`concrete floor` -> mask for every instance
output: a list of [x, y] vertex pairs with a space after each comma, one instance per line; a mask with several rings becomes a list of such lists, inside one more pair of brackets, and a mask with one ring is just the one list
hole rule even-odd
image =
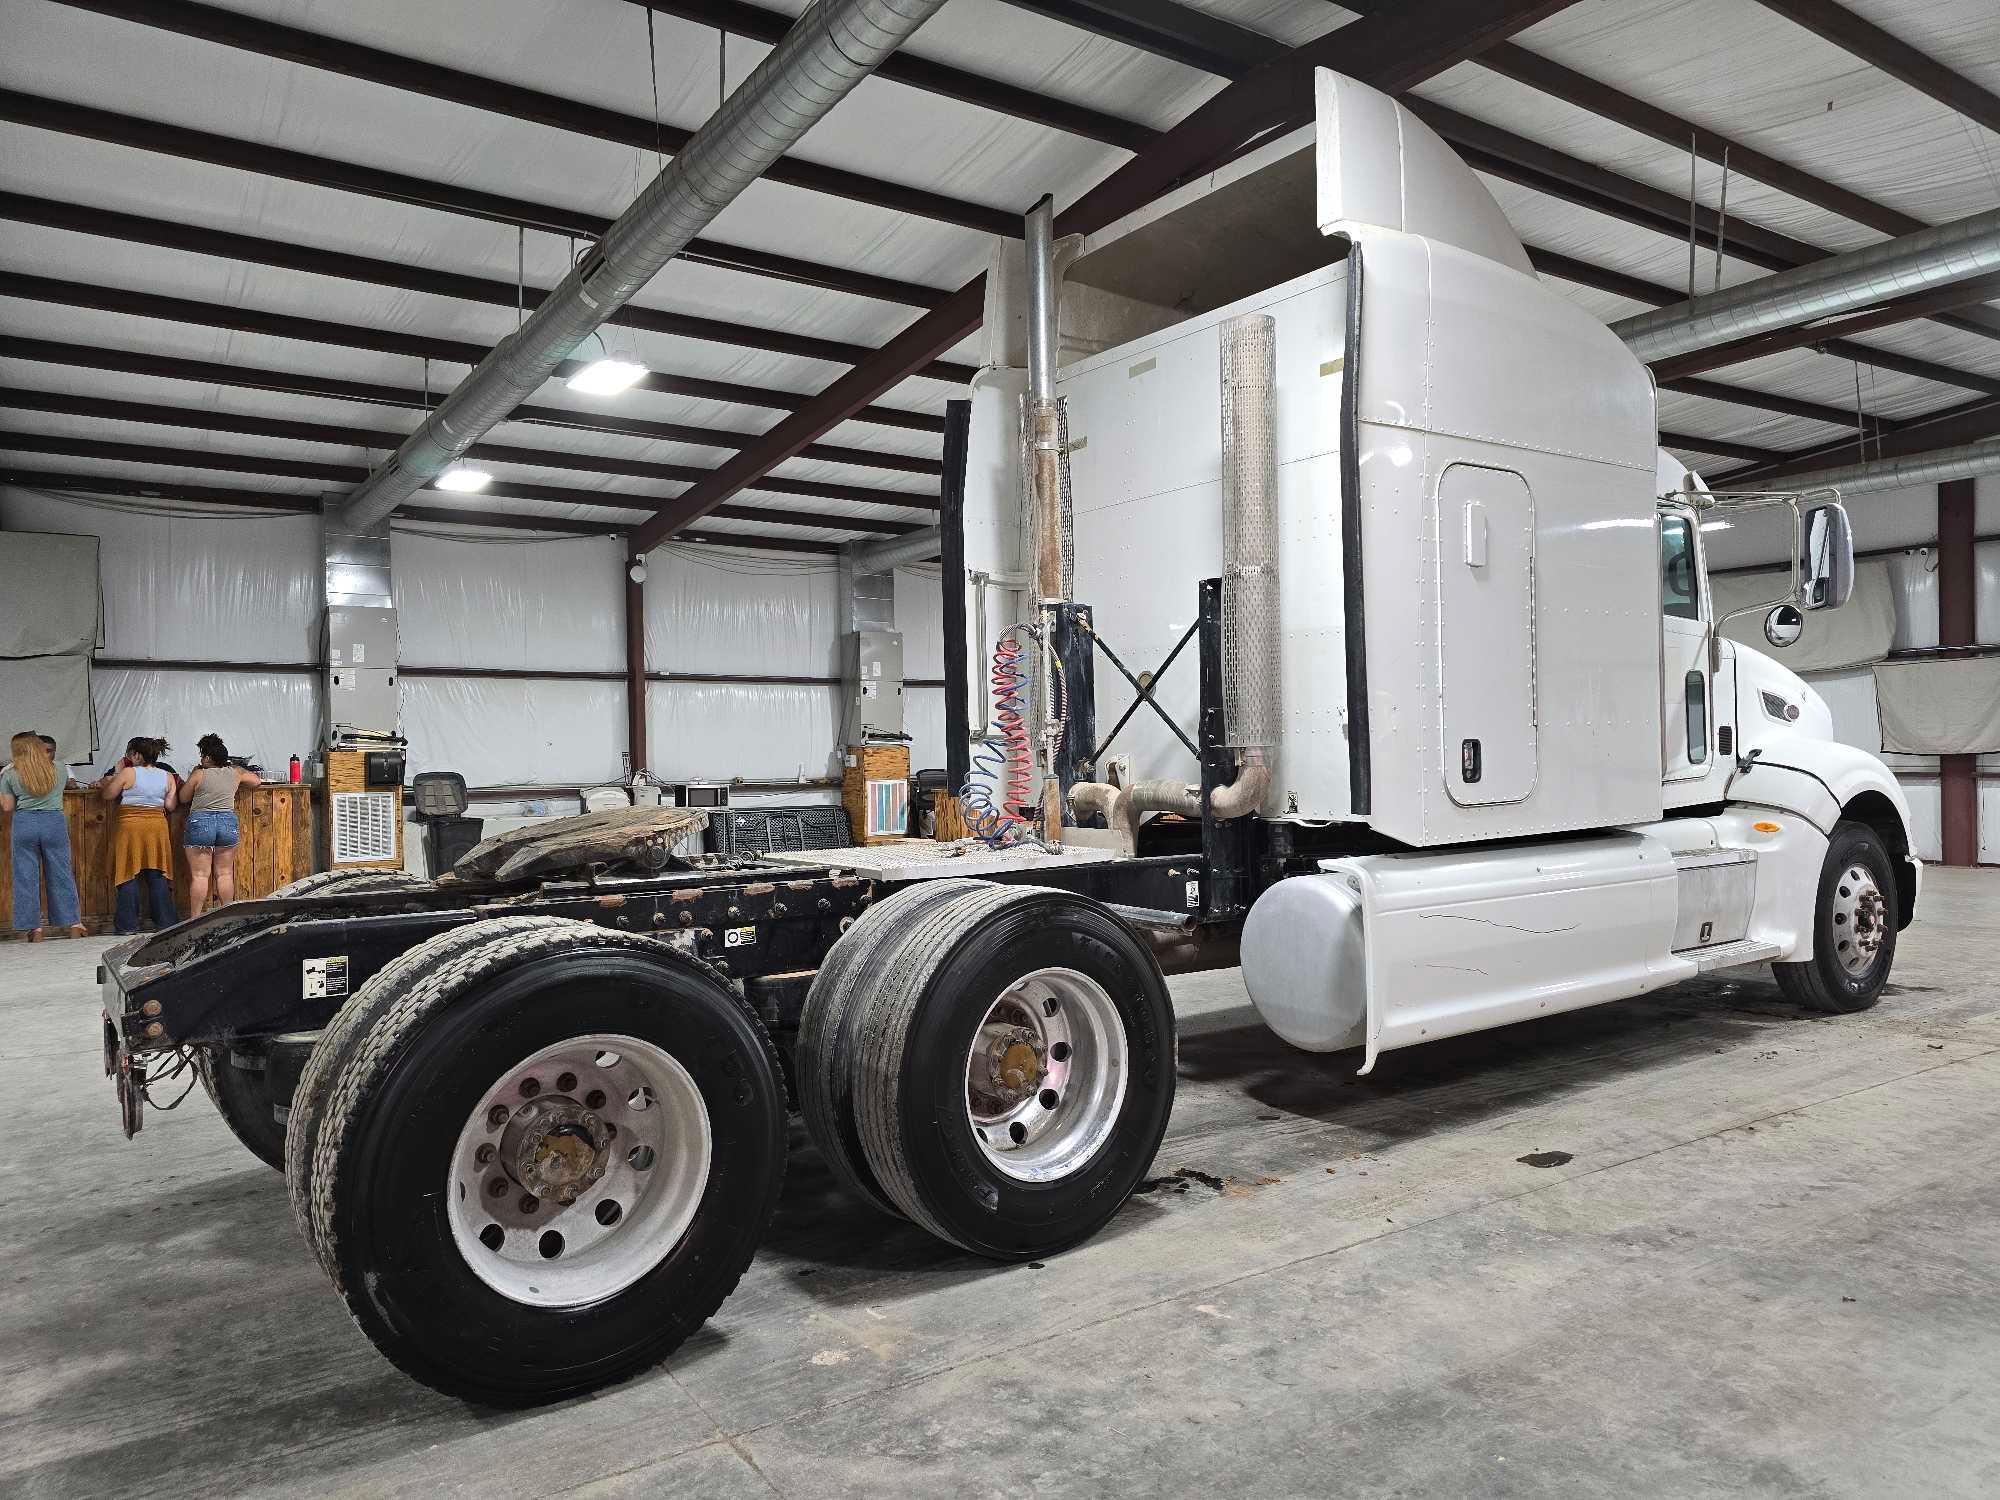
[[1990, 1495], [2000, 1492], [2000, 872], [1930, 871], [1923, 920], [1906, 934], [1890, 996], [1871, 1014], [1827, 1019], [1791, 1009], [1766, 978], [1692, 984], [1643, 1000], [1394, 1054], [1362, 1081], [1351, 1058], [1296, 1055], [1258, 1027], [1234, 972], [1181, 980], [1181, 1099], [1157, 1170], [1199, 1172], [1134, 1199], [1099, 1240], [1038, 1267], [981, 1264], [844, 1201], [801, 1143], [772, 1241], [717, 1318], [664, 1368], [594, 1398], [527, 1414], [493, 1415], [430, 1394], [390, 1369], [345, 1318], [294, 1234], [281, 1181], [242, 1152], [200, 1095], [123, 1143], [97, 1057], [94, 942], [0, 947], [0, 1101], [0, 1492], [12, 1496], [294, 1494], [393, 1496], [929, 1496], [1625, 1494]]

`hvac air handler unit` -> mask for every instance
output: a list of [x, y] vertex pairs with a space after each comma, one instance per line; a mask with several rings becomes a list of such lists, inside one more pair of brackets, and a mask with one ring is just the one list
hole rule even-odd
[[[440, 1388], [499, 1403], [554, 1399], [632, 1373], [671, 1351], [729, 1295], [775, 1210], [786, 1145], [786, 1071], [814, 1142], [852, 1198], [996, 1260], [1042, 1257], [1103, 1227], [1151, 1166], [1175, 1093], [1175, 1029], [1163, 973], [1238, 962], [1262, 1018], [1297, 1048], [1358, 1050], [1358, 1066], [1419, 1042], [1641, 994], [1714, 969], [1768, 961], [1794, 999], [1833, 1012], [1874, 1004], [1920, 892], [1903, 793], [1878, 759], [1834, 743], [1824, 702], [1769, 657], [1721, 639], [1702, 561], [1703, 518], [1758, 506], [1791, 525], [1794, 575], [1766, 630], [1775, 645], [1851, 588], [1852, 548], [1837, 494], [1716, 495], [1659, 450], [1649, 372], [1607, 328], [1539, 282], [1499, 208], [1458, 158], [1388, 97], [1323, 72], [1317, 128], [1272, 142], [1059, 254], [1046, 201], [993, 269], [988, 359], [970, 394], [962, 612], [947, 650], [971, 681], [972, 769], [955, 802], [978, 841], [675, 856], [709, 815], [698, 808], [626, 808], [500, 835], [431, 883], [389, 870], [341, 870], [110, 949], [103, 973], [105, 1059], [131, 1133], [153, 1083], [195, 1066], [244, 1143], [286, 1172], [304, 1236], [363, 1329], [402, 1369]], [[1057, 309], [1080, 330], [1063, 361]]]

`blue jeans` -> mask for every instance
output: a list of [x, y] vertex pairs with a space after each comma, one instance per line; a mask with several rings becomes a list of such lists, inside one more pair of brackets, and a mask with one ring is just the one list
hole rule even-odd
[[177, 923], [178, 918], [170, 881], [162, 871], [146, 869], [116, 887], [115, 931], [121, 936], [139, 933], [139, 888], [142, 882], [146, 884], [148, 901], [155, 927], [161, 931]]
[[64, 814], [56, 810], [16, 810], [12, 825], [13, 926], [17, 932], [27, 932], [40, 926], [42, 887], [46, 879], [49, 925], [68, 928], [80, 922], [78, 894], [72, 871], [68, 828]]

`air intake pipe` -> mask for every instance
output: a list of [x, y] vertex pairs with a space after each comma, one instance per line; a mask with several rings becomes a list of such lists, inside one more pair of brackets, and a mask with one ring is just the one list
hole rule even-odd
[[[1209, 794], [1209, 811], [1226, 821], [1253, 813], [1263, 804], [1271, 780], [1270, 756], [1277, 739], [1280, 665], [1278, 531], [1274, 419], [1275, 319], [1253, 313], [1230, 320], [1221, 327], [1222, 491], [1225, 536], [1223, 586], [1223, 688], [1226, 743], [1239, 752], [1235, 780]], [[1080, 818], [1103, 812], [1111, 828], [1135, 839], [1139, 817], [1146, 812], [1169, 812], [1195, 818], [1201, 814], [1201, 787], [1171, 780], [1141, 780], [1129, 786], [1082, 782], [1070, 789], [1070, 807]]]
[[502, 340], [346, 502], [340, 519], [350, 528], [365, 530], [440, 474], [548, 379], [587, 337], [629, 301], [731, 202], [941, 7], [945, 0], [820, 0], [799, 18], [768, 56], [609, 228], [600, 241], [546, 298], [520, 328]]

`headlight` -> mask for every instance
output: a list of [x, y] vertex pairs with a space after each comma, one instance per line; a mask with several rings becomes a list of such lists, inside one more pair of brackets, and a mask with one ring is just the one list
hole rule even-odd
[[1779, 695], [1768, 690], [1761, 690], [1760, 695], [1763, 707], [1768, 716], [1781, 722], [1795, 722], [1801, 717], [1801, 706], [1789, 702]]

